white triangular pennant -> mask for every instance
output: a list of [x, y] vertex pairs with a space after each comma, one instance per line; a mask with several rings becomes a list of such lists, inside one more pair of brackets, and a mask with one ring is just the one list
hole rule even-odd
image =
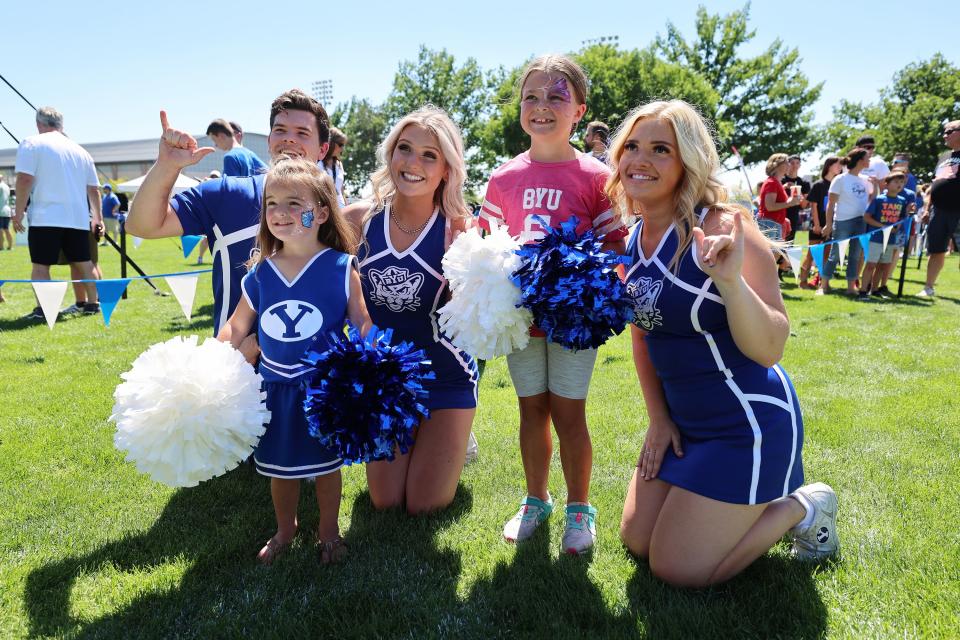
[[69, 282], [33, 282], [32, 285], [41, 308], [48, 325], [51, 331], [58, 316], [61, 303], [67, 290]]
[[188, 320], [191, 320], [192, 314], [192, 308], [196, 291], [198, 275], [191, 275], [189, 276], [168, 276], [165, 279], [179, 303], [183, 312]]
[[130, 236], [132, 239], [132, 243], [134, 248], [137, 249], [139, 248], [143, 241], [143, 239], [139, 237], [134, 236]]
[[792, 270], [796, 278], [799, 280], [800, 267], [803, 253], [803, 247], [789, 247], [785, 250], [791, 266]]
[[837, 247], [839, 251], [839, 264], [841, 268], [845, 265], [847, 251], [850, 240], [849, 239], [839, 240]]
[[893, 228], [892, 226], [888, 226], [883, 228], [882, 232], [883, 234], [883, 246], [885, 252]]

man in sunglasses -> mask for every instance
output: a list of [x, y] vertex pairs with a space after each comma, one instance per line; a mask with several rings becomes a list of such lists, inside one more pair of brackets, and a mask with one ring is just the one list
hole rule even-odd
[[[928, 261], [925, 288], [918, 293], [918, 297], [933, 297], [936, 280], [943, 267], [950, 240], [957, 230], [960, 219], [960, 119], [945, 124], [943, 137], [944, 143], [952, 152], [937, 167], [929, 193], [926, 208], [920, 222], [930, 222], [927, 230], [929, 257]], [[931, 206], [933, 210], [932, 216], [930, 212]]]

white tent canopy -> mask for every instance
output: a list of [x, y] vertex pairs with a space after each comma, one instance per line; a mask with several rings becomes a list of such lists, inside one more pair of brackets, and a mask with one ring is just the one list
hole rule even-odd
[[[116, 191], [127, 193], [136, 193], [146, 177], [145, 175], [116, 185]], [[178, 177], [174, 185], [173, 192], [177, 193], [198, 185], [199, 181], [181, 174]]]

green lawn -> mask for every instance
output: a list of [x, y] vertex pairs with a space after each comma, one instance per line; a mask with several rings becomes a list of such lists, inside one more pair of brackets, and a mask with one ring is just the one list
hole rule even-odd
[[[307, 535], [273, 568], [257, 567], [253, 556], [275, 527], [267, 482], [245, 466], [196, 488], [172, 491], [139, 474], [112, 445], [113, 427], [107, 421], [119, 376], [146, 347], [177, 334], [210, 333], [212, 309], [208, 275], [201, 277], [193, 322], [185, 321], [174, 298], [155, 296], [144, 283], [134, 282], [106, 329], [100, 317], [71, 318], [49, 328], [17, 320], [35, 305], [29, 285], [4, 284], [7, 301], [0, 310], [0, 591], [0, 637], [431, 637], [880, 638], [955, 637], [960, 627], [960, 442], [957, 355], [960, 342], [960, 277], [957, 257], [949, 258], [933, 303], [909, 297], [884, 303], [858, 303], [836, 294], [818, 299], [788, 283], [783, 288], [794, 329], [783, 363], [797, 386], [805, 421], [804, 463], [808, 479], [829, 482], [839, 493], [842, 555], [839, 561], [811, 567], [794, 562], [781, 544], [731, 583], [705, 591], [680, 591], [660, 584], [624, 551], [617, 538], [620, 509], [645, 427], [645, 414], [630, 358], [629, 339], [625, 334], [601, 349], [588, 407], [595, 451], [592, 498], [599, 510], [599, 545], [591, 561], [558, 555], [562, 517], [520, 548], [502, 542], [500, 530], [523, 494], [515, 399], [503, 358], [487, 364], [475, 430], [480, 442], [480, 460], [466, 469], [456, 503], [443, 514], [421, 519], [372, 511], [361, 468], [346, 469], [341, 521], [352, 555], [343, 566], [319, 567]], [[147, 242], [131, 254], [148, 273], [190, 270], [173, 239]], [[27, 251], [0, 252], [0, 278], [23, 278], [29, 275]], [[301, 506], [303, 533], [315, 528], [316, 508], [306, 491]], [[566, 494], [556, 454], [550, 488], [561, 505]], [[913, 295], [923, 284], [914, 258], [907, 272], [906, 292]], [[118, 276], [115, 256], [103, 255], [106, 276]], [[53, 276], [68, 277], [63, 266]]]

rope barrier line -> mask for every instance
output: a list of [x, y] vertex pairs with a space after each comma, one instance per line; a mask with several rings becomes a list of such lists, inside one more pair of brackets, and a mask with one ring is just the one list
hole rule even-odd
[[70, 283], [81, 283], [96, 282], [144, 280], [144, 279], [195, 275], [207, 273], [212, 273], [213, 269], [207, 269], [205, 270], [199, 270], [184, 272], [169, 273], [144, 276], [138, 276], [123, 278], [85, 279], [69, 280], [42, 280], [18, 279], [6, 279], [0, 278], [0, 282], [5, 283], [65, 282]]

